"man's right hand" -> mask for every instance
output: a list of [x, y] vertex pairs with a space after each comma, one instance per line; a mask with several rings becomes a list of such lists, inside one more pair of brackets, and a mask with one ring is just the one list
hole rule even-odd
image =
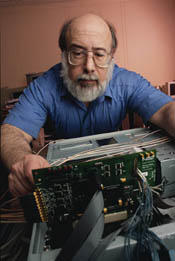
[[8, 178], [9, 182], [9, 189], [11, 193], [15, 196], [19, 197], [29, 193], [33, 191], [33, 187], [34, 183], [32, 172], [33, 169], [45, 168], [50, 167], [49, 163], [42, 157], [38, 155], [28, 154], [26, 155], [25, 155], [23, 159], [19, 161], [12, 165], [11, 170], [11, 171]]

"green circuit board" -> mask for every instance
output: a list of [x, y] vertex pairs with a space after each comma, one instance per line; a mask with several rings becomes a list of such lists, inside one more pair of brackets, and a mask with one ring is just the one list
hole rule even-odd
[[78, 161], [70, 161], [64, 164], [57, 166], [35, 170], [33, 172], [36, 187], [48, 187], [48, 183], [63, 182], [69, 180], [78, 180], [89, 177], [95, 173], [98, 172], [104, 185], [113, 185], [121, 183], [124, 178], [126, 178], [126, 183], [129, 184], [133, 182], [134, 174], [134, 164], [136, 163], [138, 168], [143, 172], [150, 186], [155, 184], [155, 172], [156, 158], [156, 154], [155, 149], [151, 151], [147, 151], [140, 153], [136, 153], [119, 156], [106, 157], [101, 159], [86, 159]]
[[139, 196], [138, 185], [138, 177], [136, 173], [137, 168], [140, 170], [150, 186], [154, 186], [156, 177], [156, 153], [155, 149], [150, 151], [143, 151], [143, 152], [97, 158], [84, 158], [80, 160], [69, 161], [61, 165], [48, 168], [33, 170], [33, 175], [35, 183], [35, 192], [33, 193], [41, 221], [47, 221], [57, 213], [58, 216], [74, 216], [81, 215], [85, 209], [95, 191], [98, 189], [102, 189], [106, 212], [111, 213], [127, 210], [128, 214], [132, 213], [137, 204], [136, 202]]

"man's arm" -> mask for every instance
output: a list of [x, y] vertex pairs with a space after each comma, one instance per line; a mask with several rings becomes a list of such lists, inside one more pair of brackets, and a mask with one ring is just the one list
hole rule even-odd
[[16, 196], [20, 196], [28, 193], [32, 191], [33, 178], [32, 173], [32, 169], [42, 168], [49, 167], [49, 163], [42, 157], [38, 155], [33, 155], [31, 150], [30, 143], [32, 140], [31, 136], [20, 129], [8, 124], [4, 124], [1, 128], [1, 159], [5, 165], [10, 171], [9, 178], [9, 188], [12, 193]]
[[30, 154], [32, 154], [30, 143], [32, 141], [32, 137], [20, 129], [8, 124], [4, 124], [1, 128], [1, 158], [4, 163], [8, 169], [11, 169], [12, 165], [22, 159], [25, 155]]
[[150, 123], [151, 122], [156, 125], [165, 130], [173, 137], [175, 137], [175, 101], [171, 102], [169, 102], [169, 103], [165, 105], [154, 114], [153, 115], [150, 119]]

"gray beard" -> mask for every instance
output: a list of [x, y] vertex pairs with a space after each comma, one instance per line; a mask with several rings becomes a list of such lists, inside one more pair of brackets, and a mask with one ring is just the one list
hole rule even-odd
[[[109, 82], [112, 78], [113, 69], [114, 67], [114, 63], [113, 58], [111, 61], [108, 68], [107, 76], [106, 80], [101, 83], [100, 82], [98, 78], [95, 74], [87, 75], [89, 74], [82, 74], [78, 76], [76, 82], [72, 81], [69, 77], [68, 72], [68, 67], [66, 59], [64, 53], [62, 55], [62, 66], [61, 75], [63, 78], [64, 83], [67, 89], [71, 95], [78, 99], [79, 101], [84, 102], [90, 102], [94, 100], [98, 97], [102, 95], [105, 91]], [[97, 86], [90, 87], [86, 86], [87, 87], [81, 87], [79, 83], [77, 82], [81, 79], [88, 80], [96, 80], [97, 82]]]

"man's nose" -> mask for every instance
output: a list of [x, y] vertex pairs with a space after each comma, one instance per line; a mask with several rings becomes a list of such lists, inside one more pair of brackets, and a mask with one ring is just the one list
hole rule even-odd
[[84, 71], [88, 73], [91, 73], [95, 71], [95, 65], [93, 57], [93, 53], [92, 52], [88, 52], [86, 58], [84, 62]]

